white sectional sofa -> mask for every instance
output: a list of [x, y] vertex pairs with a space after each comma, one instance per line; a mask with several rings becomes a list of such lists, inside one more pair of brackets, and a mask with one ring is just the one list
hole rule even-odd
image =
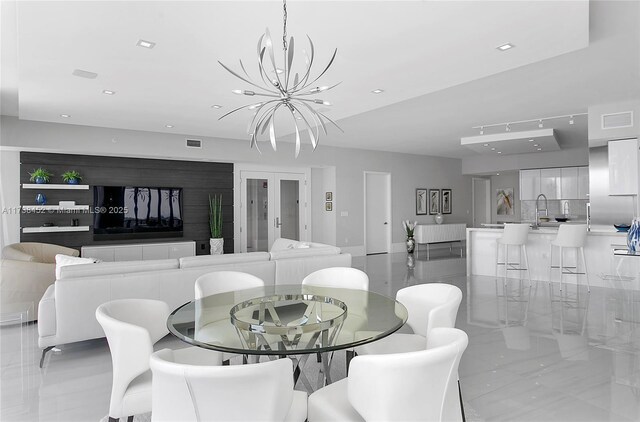
[[60, 277], [48, 288], [39, 304], [39, 347], [44, 349], [43, 354], [53, 346], [80, 341], [104, 337], [103, 331], [95, 318], [95, 310], [101, 304], [112, 300], [126, 298], [145, 298], [163, 300], [173, 309], [194, 299], [194, 281], [201, 275], [209, 272], [228, 270], [243, 271], [260, 277], [267, 285], [300, 283], [305, 276], [319, 269], [338, 266], [351, 266], [351, 255], [341, 253], [339, 248], [328, 245], [282, 239], [277, 239], [270, 252], [259, 252], [205, 256], [198, 256], [164, 260], [111, 262], [65, 266], [60, 268]]

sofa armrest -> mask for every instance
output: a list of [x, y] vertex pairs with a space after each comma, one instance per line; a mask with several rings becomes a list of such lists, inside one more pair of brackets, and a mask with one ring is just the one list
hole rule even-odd
[[[55, 280], [55, 265], [43, 263], [2, 259], [0, 266], [0, 276], [1, 280], [0, 289], [0, 306], [5, 304], [23, 302], [32, 302], [35, 309], [36, 308], [45, 291]], [[32, 319], [37, 319], [38, 315], [35, 311]]]
[[56, 334], [56, 320], [55, 297], [55, 284], [48, 287], [39, 303], [38, 308], [39, 319], [38, 324], [38, 332], [40, 337], [52, 336]]
[[33, 255], [24, 252], [12, 247], [10, 245], [4, 247], [2, 251], [2, 259], [21, 261], [26, 262], [33, 262], [37, 258]]

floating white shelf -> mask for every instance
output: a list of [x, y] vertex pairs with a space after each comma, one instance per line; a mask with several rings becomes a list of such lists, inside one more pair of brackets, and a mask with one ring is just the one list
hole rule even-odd
[[88, 190], [90, 185], [86, 185], [58, 184], [22, 184], [22, 189], [31, 189], [50, 190], [54, 189], [63, 190]]
[[44, 227], [26, 227], [22, 228], [22, 233], [38, 233], [59, 232], [70, 232], [89, 231], [90, 226], [52, 226]]
[[58, 205], [22, 205], [22, 209], [26, 211], [66, 211], [85, 210], [85, 211], [89, 210], [89, 205], [62, 206]]

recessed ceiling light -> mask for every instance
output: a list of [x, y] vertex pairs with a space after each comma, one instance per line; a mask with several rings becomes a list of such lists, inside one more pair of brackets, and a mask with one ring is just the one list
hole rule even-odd
[[103, 90], [102, 93], [108, 95], [114, 95], [115, 93], [115, 91], [107, 90]]
[[537, 148], [538, 151], [541, 151], [543, 149], [541, 148]]
[[168, 124], [164, 126], [167, 128], [172, 128], [175, 126]]
[[380, 89], [375, 89], [371, 91], [371, 92], [375, 94], [379, 94], [384, 92], [384, 90]]
[[136, 45], [144, 48], [151, 49], [155, 47], [156, 44], [157, 43], [140, 39], [139, 39], [136, 44]]
[[497, 151], [498, 154], [502, 154], [502, 152], [501, 151]]
[[534, 139], [529, 139], [529, 142], [534, 142]]
[[489, 145], [490, 144], [486, 143], [482, 145], [485, 147], [488, 147]]
[[571, 115], [569, 120], [569, 124], [572, 125], [574, 124], [574, 117], [575, 116]]
[[496, 173], [496, 176], [499, 176], [500, 174], [501, 173]]
[[536, 147], [539, 147], [539, 144], [535, 144], [532, 146]]
[[500, 51], [505, 51], [510, 49], [514, 47], [514, 45], [510, 43], [506, 43], [497, 47], [496, 48]]
[[496, 149], [497, 148], [493, 147], [492, 146], [491, 151], [495, 151]]
[[65, 114], [61, 114], [60, 117], [66, 118], [70, 118], [71, 116], [72, 115]]
[[222, 106], [217, 104], [213, 105], [212, 104], [211, 108], [218, 109], [222, 108]]

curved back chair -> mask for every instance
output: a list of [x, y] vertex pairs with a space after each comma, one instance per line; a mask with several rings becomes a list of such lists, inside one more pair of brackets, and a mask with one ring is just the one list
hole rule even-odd
[[458, 399], [457, 382], [457, 375], [460, 359], [468, 344], [468, 337], [463, 331], [452, 328], [436, 328], [429, 334], [432, 338], [430, 348], [419, 351], [397, 354], [358, 356], [353, 359], [348, 377], [315, 392], [309, 398], [309, 422], [336, 420], [355, 420], [396, 422], [405, 421], [462, 421], [462, 414], [459, 408], [448, 407], [449, 402]]
[[311, 285], [320, 287], [341, 288], [369, 291], [369, 279], [366, 273], [358, 269], [347, 267], [332, 267], [322, 269], [314, 272], [305, 277], [302, 282], [303, 285]]
[[256, 364], [225, 366], [203, 366], [200, 360], [182, 352], [163, 349], [153, 354], [150, 359], [150, 365], [153, 375], [153, 397], [152, 422], [244, 421], [271, 421], [298, 420], [302, 422], [306, 419], [306, 393], [293, 391], [293, 367], [290, 359], [282, 359]]
[[265, 284], [263, 280], [251, 274], [235, 271], [218, 271], [205, 274], [199, 277], [195, 283], [195, 300], [200, 299], [207, 296], [234, 291], [260, 287], [264, 287]]
[[438, 327], [454, 328], [458, 311], [462, 298], [462, 291], [457, 287], [449, 284], [439, 283], [429, 283], [407, 287], [402, 289], [397, 292], [396, 299], [406, 307], [408, 312], [408, 316], [407, 323], [416, 334], [427, 337], [431, 329]]
[[[550, 261], [549, 280], [551, 283], [552, 277], [552, 270], [558, 268], [560, 273], [560, 290], [563, 290], [563, 276], [568, 274], [576, 276], [576, 282], [577, 284], [579, 275], [584, 275], [589, 292], [590, 287], [587, 269], [587, 265], [584, 250], [587, 239], [587, 225], [583, 224], [561, 224], [559, 227], [557, 237], [551, 241], [550, 254], [549, 263]], [[575, 266], [564, 265], [564, 251], [568, 248], [576, 249], [576, 259]], [[559, 251], [559, 261], [558, 265], [553, 266], [553, 253], [554, 247], [558, 247]], [[582, 260], [582, 271], [578, 271], [578, 252]]]
[[166, 324], [170, 312], [167, 304], [161, 301], [142, 299], [124, 299], [108, 302], [99, 306], [96, 311], [96, 318], [104, 330], [111, 352], [113, 368], [113, 379], [109, 411], [109, 421], [113, 422], [120, 418], [151, 411], [151, 375], [149, 371], [149, 358], [153, 351], [153, 344], [169, 333]]

